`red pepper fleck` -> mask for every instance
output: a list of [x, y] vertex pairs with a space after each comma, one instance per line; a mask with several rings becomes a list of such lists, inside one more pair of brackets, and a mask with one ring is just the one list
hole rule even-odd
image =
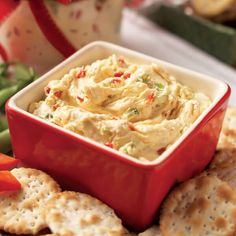
[[135, 126], [134, 128], [133, 124], [129, 123], [128, 126], [130, 131], [136, 131]]
[[153, 102], [155, 98], [155, 93], [153, 92], [150, 94], [149, 94], [147, 98], [148, 102]]
[[51, 89], [50, 87], [45, 87], [45, 93], [48, 94], [50, 93]]
[[52, 107], [54, 111], [60, 106], [58, 104], [54, 104]]
[[160, 148], [158, 151], [157, 149], [157, 154], [160, 155], [166, 150], [166, 147], [164, 147]]
[[13, 28], [13, 32], [14, 32], [16, 36], [20, 36], [20, 33], [18, 28], [16, 27]]
[[125, 60], [124, 57], [120, 56], [118, 59], [118, 62], [121, 64], [125, 64]]
[[125, 72], [123, 76], [125, 78], [123, 79], [127, 79], [130, 78], [131, 74], [132, 73], [126, 72]]
[[82, 78], [86, 76], [86, 71], [84, 69], [80, 69], [76, 75], [76, 78], [79, 78], [77, 79]]
[[111, 142], [107, 142], [103, 144], [108, 147], [113, 148], [113, 144]]
[[77, 96], [77, 98], [80, 102], [84, 102], [84, 98], [83, 98], [79, 96]]
[[111, 81], [113, 84], [117, 84], [121, 83], [121, 80], [120, 79], [114, 79]]
[[121, 72], [116, 72], [115, 74], [114, 72], [114, 77], [120, 77], [125, 73]]
[[58, 99], [59, 98], [62, 96], [62, 91], [58, 90], [60, 91], [55, 91], [54, 93], [54, 97], [55, 95]]

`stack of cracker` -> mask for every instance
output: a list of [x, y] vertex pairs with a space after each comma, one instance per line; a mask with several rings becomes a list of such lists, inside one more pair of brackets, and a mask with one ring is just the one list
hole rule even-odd
[[45, 173], [39, 170], [28, 168], [18, 168], [12, 170], [11, 173], [20, 181], [22, 188], [19, 192], [3, 193], [0, 194], [0, 230], [13, 234], [17, 234], [40, 235], [41, 230], [49, 228], [52, 234], [49, 235], [68, 236], [90, 236], [94, 235], [101, 236], [120, 236], [129, 235], [128, 231], [122, 226], [121, 220], [117, 217], [112, 209], [98, 200], [86, 194], [75, 192], [62, 192], [58, 184], [49, 176]]

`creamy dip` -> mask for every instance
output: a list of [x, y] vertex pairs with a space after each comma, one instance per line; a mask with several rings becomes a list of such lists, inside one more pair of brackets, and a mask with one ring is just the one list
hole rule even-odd
[[174, 143], [210, 104], [210, 99], [205, 95], [177, 82], [174, 77], [155, 64], [143, 65], [132, 63], [122, 56], [117, 56], [113, 55], [105, 59], [96, 61], [90, 65], [79, 67], [71, 70], [60, 79], [51, 81], [45, 89], [46, 98], [42, 101], [30, 105], [30, 112], [35, 115], [74, 132], [92, 139], [109, 147], [131, 156], [139, 160], [150, 161], [157, 159], [159, 155]]

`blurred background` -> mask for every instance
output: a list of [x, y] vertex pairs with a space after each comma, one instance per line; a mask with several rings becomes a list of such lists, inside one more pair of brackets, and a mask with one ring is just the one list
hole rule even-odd
[[8, 98], [88, 43], [97, 40], [103, 40], [116, 43], [137, 51], [144, 53], [180, 66], [210, 75], [228, 83], [233, 88], [229, 106], [236, 106], [236, 0], [223, 0], [219, 1], [205, 0], [95, 0], [5, 0], [0, 2], [0, 128], [0, 152], [8, 153], [11, 149], [10, 138], [5, 115], [4, 106]]

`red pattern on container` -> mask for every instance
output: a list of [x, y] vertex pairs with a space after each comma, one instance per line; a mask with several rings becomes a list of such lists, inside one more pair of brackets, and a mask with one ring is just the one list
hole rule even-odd
[[100, 33], [100, 31], [98, 25], [94, 23], [93, 25], [92, 23], [92, 29], [94, 33]]
[[0, 0], [0, 22], [3, 22], [10, 14], [12, 12], [20, 5], [20, 1], [10, 0], [6, 1], [4, 0]]
[[[34, 1], [29, 1], [29, 5], [34, 16], [41, 30], [48, 40], [60, 53], [66, 57], [68, 57], [73, 54], [76, 50], [70, 42], [69, 42], [61, 31], [54, 22], [42, 0], [32, 0]], [[67, 1], [59, 1], [64, 3]]]
[[136, 8], [140, 6], [144, 3], [145, 0], [127, 0], [125, 3], [125, 5], [132, 8]]
[[6, 51], [2, 45], [0, 43], [0, 55], [5, 62], [6, 60], [7, 62], [8, 58]]
[[72, 0], [57, 0], [57, 2], [64, 4], [68, 4], [72, 2]]
[[102, 6], [99, 4], [95, 4], [95, 7], [98, 12], [100, 12], [102, 10]]

